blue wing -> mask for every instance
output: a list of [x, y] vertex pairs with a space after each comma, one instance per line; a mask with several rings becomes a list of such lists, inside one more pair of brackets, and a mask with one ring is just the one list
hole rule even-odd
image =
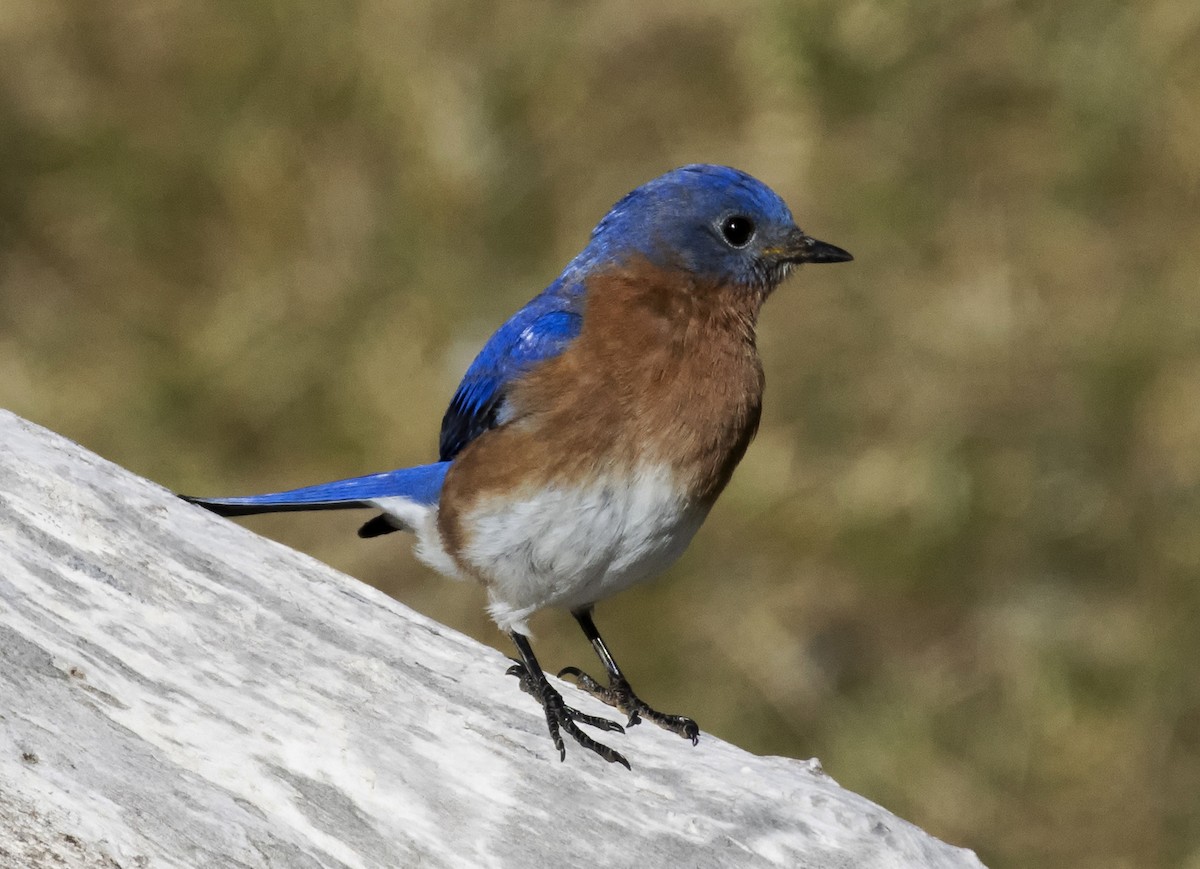
[[431, 506], [437, 502], [449, 465], [448, 461], [325, 483], [276, 493], [230, 498], [203, 498], [180, 496], [187, 500], [227, 517], [261, 513], [300, 510], [337, 509], [374, 506], [371, 501], [381, 498], [404, 498], [421, 505]]
[[449, 461], [471, 441], [485, 431], [495, 426], [509, 384], [535, 364], [560, 354], [580, 332], [582, 320], [582, 293], [569, 291], [561, 279], [519, 311], [495, 332], [468, 368], [443, 418], [440, 436], [439, 459]]

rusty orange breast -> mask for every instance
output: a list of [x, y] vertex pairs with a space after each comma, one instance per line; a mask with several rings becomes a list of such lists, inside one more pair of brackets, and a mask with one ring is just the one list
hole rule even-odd
[[457, 521], [463, 510], [483, 497], [558, 484], [574, 485], [602, 476], [635, 472], [639, 466], [667, 467], [688, 500], [707, 507], [721, 493], [758, 427], [764, 379], [754, 340], [755, 323], [763, 296], [729, 285], [699, 283], [685, 274], [640, 262], [593, 277], [587, 284], [587, 298], [580, 335], [563, 354], [538, 365], [509, 389], [504, 424], [473, 441], [456, 458], [443, 487], [438, 525], [451, 551], [465, 532]]

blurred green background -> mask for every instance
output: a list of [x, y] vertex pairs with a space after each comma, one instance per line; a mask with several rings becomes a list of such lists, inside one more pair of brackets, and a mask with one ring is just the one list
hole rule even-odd
[[[635, 685], [660, 708], [692, 714], [706, 730], [757, 752], [819, 757], [833, 777], [947, 840], [975, 848], [990, 867], [1200, 867], [1200, 5], [1193, 0], [1014, 2], [863, 0], [756, 4], [191, 0], [4, 0], [0, 5], [0, 403], [178, 491], [226, 495], [286, 487], [431, 460], [442, 411], [464, 367], [493, 328], [556, 275], [609, 205], [630, 188], [682, 162], [727, 162], [756, 174], [790, 201], [804, 228], [855, 253], [854, 265], [803, 270], [766, 307], [760, 335], [769, 388], [762, 432], [696, 543], [665, 579], [600, 606], [597, 619]], [[250, 523], [507, 652], [472, 585], [443, 582], [413, 560], [406, 538], [356, 539], [359, 514], [261, 518]], [[535, 622], [542, 660], [551, 668], [594, 660], [570, 618], [546, 613]]]

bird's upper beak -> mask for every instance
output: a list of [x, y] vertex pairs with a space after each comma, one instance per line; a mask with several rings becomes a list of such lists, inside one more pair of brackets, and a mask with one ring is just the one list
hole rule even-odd
[[834, 245], [813, 238], [796, 229], [789, 237], [786, 243], [781, 247], [780, 251], [783, 261], [797, 263], [830, 263], [845, 262], [853, 260], [853, 256], [847, 251]]

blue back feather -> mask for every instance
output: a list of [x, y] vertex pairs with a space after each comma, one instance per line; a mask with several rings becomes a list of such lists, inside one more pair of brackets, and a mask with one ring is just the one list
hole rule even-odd
[[493, 334], [467, 370], [443, 418], [440, 436], [439, 459], [448, 462], [468, 443], [480, 434], [495, 426], [506, 386], [536, 363], [560, 354], [579, 333], [582, 321], [582, 293], [578, 284], [566, 285], [561, 278], [507, 321]]

